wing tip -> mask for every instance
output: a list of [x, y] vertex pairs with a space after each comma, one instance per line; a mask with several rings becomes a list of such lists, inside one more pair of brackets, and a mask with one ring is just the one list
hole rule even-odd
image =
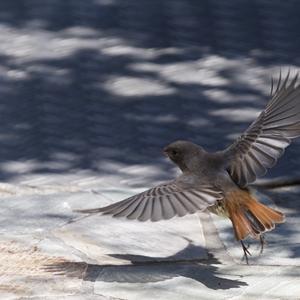
[[101, 208], [96, 208], [92, 209], [77, 209], [71, 210], [76, 213], [92, 214], [103, 212]]

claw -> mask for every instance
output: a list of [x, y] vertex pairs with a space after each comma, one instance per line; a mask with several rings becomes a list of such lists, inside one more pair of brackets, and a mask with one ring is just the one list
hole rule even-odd
[[244, 254], [244, 257], [246, 261], [247, 266], [249, 264], [248, 259], [248, 255], [251, 256], [251, 254], [248, 249], [249, 247], [250, 246], [246, 247], [245, 245], [242, 240], [240, 241], [241, 243]]
[[260, 254], [262, 254], [264, 249], [265, 244], [266, 246], [266, 241], [264, 236], [262, 233], [260, 236], [260, 246], [261, 246], [260, 250]]

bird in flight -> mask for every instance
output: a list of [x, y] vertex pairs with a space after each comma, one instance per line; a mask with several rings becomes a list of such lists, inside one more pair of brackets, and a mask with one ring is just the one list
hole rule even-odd
[[265, 175], [268, 169], [274, 166], [286, 147], [290, 145], [292, 140], [300, 136], [300, 86], [298, 82], [298, 74], [291, 78], [290, 71], [284, 79], [281, 74], [275, 86], [272, 78], [270, 99], [265, 108], [244, 133], [230, 146], [224, 150], [211, 153], [207, 152], [200, 146], [188, 141], [180, 140], [172, 143], [164, 148], [164, 152], [182, 171], [181, 175], [172, 181], [155, 187], [124, 200], [105, 207], [77, 211], [85, 213], [98, 213], [109, 214], [115, 217], [124, 217], [141, 221], [156, 221], [169, 219], [176, 216], [180, 217], [202, 211], [207, 211], [229, 218], [232, 224], [235, 237], [241, 243], [247, 263], [249, 251], [242, 241], [249, 237], [259, 240], [263, 249], [263, 234], [275, 228], [275, 224], [284, 222], [284, 214], [261, 203], [253, 193], [249, 190], [248, 185], [254, 182], [257, 177]]

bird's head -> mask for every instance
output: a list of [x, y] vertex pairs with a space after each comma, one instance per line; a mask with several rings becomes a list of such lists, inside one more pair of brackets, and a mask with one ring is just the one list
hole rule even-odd
[[168, 157], [183, 171], [192, 170], [194, 165], [202, 156], [204, 152], [203, 148], [191, 142], [179, 140], [172, 143], [167, 146], [163, 149], [164, 154]]

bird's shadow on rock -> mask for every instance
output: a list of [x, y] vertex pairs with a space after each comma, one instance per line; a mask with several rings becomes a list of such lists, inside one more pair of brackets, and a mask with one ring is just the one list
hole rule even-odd
[[[241, 280], [224, 278], [228, 273], [228, 266], [225, 272], [220, 270], [218, 265], [222, 266], [218, 260], [211, 255], [206, 259], [200, 260], [176, 259], [178, 253], [169, 257], [152, 257], [139, 255], [123, 254], [110, 254], [109, 256], [122, 260], [126, 260], [130, 262], [124, 265], [92, 264], [81, 262], [67, 262], [67, 261], [45, 266], [46, 270], [56, 275], [60, 275], [72, 277], [80, 277], [85, 281], [96, 282], [98, 281], [110, 283], [114, 282], [121, 283], [153, 283], [168, 280], [179, 277], [183, 277], [192, 279], [200, 283], [213, 290], [225, 290], [233, 288], [238, 288], [243, 286], [247, 286], [247, 283]], [[189, 244], [186, 248], [180, 251], [180, 258], [185, 253], [190, 253], [197, 249], [201, 251], [201, 247]], [[83, 270], [86, 265], [84, 273], [77, 272], [77, 268]], [[233, 275], [235, 278], [238, 275]], [[232, 277], [232, 274], [228, 275]]]

